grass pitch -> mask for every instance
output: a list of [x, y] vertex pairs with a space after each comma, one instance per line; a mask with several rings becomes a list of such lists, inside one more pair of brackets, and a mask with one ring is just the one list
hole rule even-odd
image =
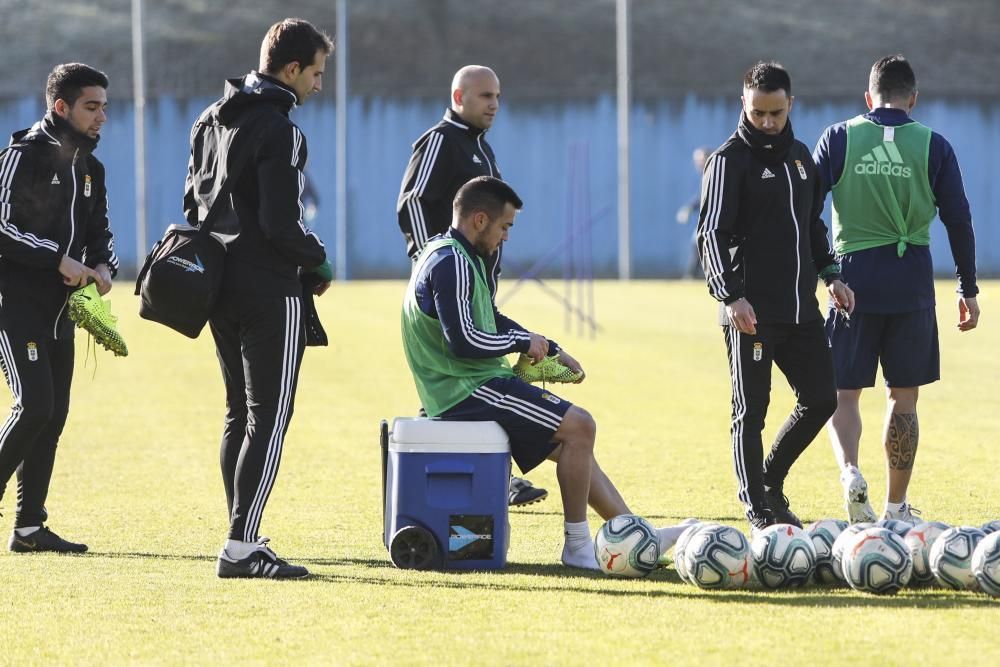
[[[85, 365], [85, 338], [78, 338], [78, 361], [70, 419], [63, 436], [48, 505], [53, 529], [92, 547], [84, 557], [0, 553], [0, 663], [507, 664], [1000, 664], [1000, 602], [982, 596], [938, 590], [906, 590], [889, 599], [818, 587], [789, 592], [705, 592], [681, 583], [670, 567], [642, 581], [621, 581], [561, 567], [561, 513], [553, 465], [547, 464], [528, 477], [551, 491], [548, 501], [511, 513], [512, 541], [507, 570], [488, 574], [397, 571], [382, 548], [378, 420], [413, 413], [418, 404], [398, 341], [401, 282], [337, 284], [318, 302], [332, 346], [307, 351], [282, 467], [261, 528], [280, 555], [309, 566], [316, 576], [303, 582], [221, 581], [214, 576], [214, 560], [226, 533], [225, 500], [218, 470], [218, 446], [224, 410], [223, 387], [209, 334], [194, 342], [138, 318], [128, 284], [118, 284], [111, 296], [132, 356], [118, 360], [101, 351]], [[503, 309], [516, 320], [559, 341], [583, 363], [589, 377], [583, 385], [561, 388], [560, 394], [593, 412], [599, 426], [597, 455], [634, 510], [661, 525], [693, 515], [746, 528], [737, 502], [728, 435], [729, 391], [725, 349], [714, 304], [699, 282], [605, 282], [596, 284], [597, 317], [603, 328], [595, 340], [566, 331], [558, 304], [532, 285], [520, 291]], [[995, 445], [1000, 341], [988, 296], [980, 330], [959, 335], [951, 283], [939, 284], [943, 381], [921, 391], [921, 445], [910, 498], [929, 517], [958, 525], [1000, 517]], [[785, 489], [803, 520], [842, 515], [837, 469], [823, 433], [794, 468]], [[877, 510], [883, 501], [882, 389], [865, 392], [862, 462]], [[794, 402], [780, 373], [775, 373], [766, 439], [782, 421]], [[4, 539], [11, 524], [16, 491], [12, 485], [2, 503]]]

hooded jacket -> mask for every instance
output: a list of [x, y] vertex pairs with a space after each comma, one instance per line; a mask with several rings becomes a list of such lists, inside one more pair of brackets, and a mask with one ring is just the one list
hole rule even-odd
[[36, 335], [61, 339], [72, 338], [74, 328], [65, 307], [70, 290], [57, 269], [65, 254], [93, 268], [104, 263], [115, 277], [119, 265], [109, 224], [104, 166], [92, 153], [99, 141], [76, 130], [56, 114], [50, 112], [30, 128], [13, 133], [8, 147], [0, 151], [0, 328], [13, 324]]
[[841, 276], [821, 216], [824, 200], [817, 170], [807, 147], [793, 137], [790, 120], [780, 135], [767, 135], [755, 129], [742, 113], [739, 129], [707, 161], [703, 178], [698, 234], [698, 245], [710, 293], [721, 303], [730, 304], [745, 296], [760, 322], [798, 324], [821, 318], [816, 297], [817, 276], [821, 275], [828, 282]]
[[[274, 296], [301, 296], [303, 291], [299, 276], [300, 269], [312, 270], [326, 261], [325, 245], [304, 225], [304, 207], [301, 201], [307, 152], [305, 137], [288, 116], [297, 101], [295, 92], [277, 80], [257, 72], [252, 72], [242, 78], [227, 80], [223, 97], [205, 110], [194, 124], [191, 133], [191, 154], [184, 198], [184, 214], [189, 225], [196, 227], [205, 219], [226, 178], [236, 177], [227, 208], [216, 221], [212, 232], [226, 241], [227, 255], [222, 292], [240, 292]], [[236, 154], [248, 155], [240, 168]]]

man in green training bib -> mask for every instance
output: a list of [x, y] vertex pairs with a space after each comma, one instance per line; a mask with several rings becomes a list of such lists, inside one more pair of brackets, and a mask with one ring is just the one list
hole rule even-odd
[[909, 63], [901, 54], [882, 58], [873, 65], [865, 98], [870, 112], [826, 128], [813, 153], [825, 192], [833, 191], [832, 231], [834, 248], [840, 258], [843, 278], [856, 293], [856, 306], [849, 320], [832, 308], [825, 324], [833, 353], [839, 404], [828, 425], [832, 443], [839, 464], [847, 511], [851, 522], [873, 521], [877, 518], [869, 502], [867, 484], [858, 467], [858, 452], [862, 426], [859, 407], [861, 389], [874, 386], [877, 365], [881, 362], [889, 400], [883, 438], [888, 470], [888, 489], [883, 518], [918, 522], [907, 496], [919, 435], [916, 405], [920, 386], [939, 380], [939, 351], [929, 227], [937, 214], [946, 228], [958, 275], [958, 330], [968, 331], [976, 327], [978, 320], [974, 229], [957, 159], [950, 144], [939, 134], [908, 117], [918, 99], [915, 75]]
[[[596, 424], [591, 414], [547, 390], [516, 378], [505, 356], [516, 351], [527, 355], [537, 362], [549, 355], [557, 355], [560, 362], [584, 379], [581, 364], [552, 341], [525, 328], [497, 311], [488, 280], [486, 262], [506, 239], [523, 202], [503, 180], [481, 175], [461, 186], [454, 199], [452, 225], [447, 231], [428, 240], [417, 257], [403, 304], [401, 321], [403, 348], [421, 403], [430, 417], [460, 421], [496, 421], [508, 435], [513, 460], [525, 474], [547, 458], [555, 461], [565, 517], [562, 562], [567, 566], [597, 570], [598, 566], [587, 518], [588, 503], [603, 519], [631, 513], [623, 498], [594, 458]], [[661, 554], [671, 547], [687, 524], [657, 529]]]

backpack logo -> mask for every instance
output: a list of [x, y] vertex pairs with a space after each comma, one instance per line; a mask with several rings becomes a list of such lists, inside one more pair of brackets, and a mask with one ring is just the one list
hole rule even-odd
[[54, 174], [50, 183], [52, 185], [58, 185], [62, 183], [58, 177], [58, 173]]
[[92, 180], [90, 174], [85, 175], [84, 184], [84, 196], [88, 198], [91, 196], [91, 192]]
[[860, 162], [854, 165], [855, 174], [866, 176], [877, 175], [912, 178], [912, 168], [904, 166], [904, 161], [893, 141], [889, 141], [875, 147], [860, 158]]
[[194, 262], [175, 255], [171, 255], [166, 260], [166, 264], [171, 264], [183, 269], [186, 272], [194, 272], [204, 274], [205, 270], [203, 265], [196, 254]]
[[775, 178], [775, 177], [774, 173], [769, 170], [766, 166], [761, 175], [761, 180], [766, 179]]

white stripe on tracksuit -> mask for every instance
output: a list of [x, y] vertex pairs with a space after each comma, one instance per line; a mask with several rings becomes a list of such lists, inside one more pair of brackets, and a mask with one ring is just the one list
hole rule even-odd
[[251, 542], [256, 540], [265, 503], [273, 487], [282, 451], [284, 436], [290, 413], [291, 401], [295, 386], [301, 327], [301, 303], [299, 297], [286, 297], [285, 334], [278, 406], [272, 431], [269, 441], [261, 479], [247, 515], [244, 531], [244, 541]]
[[0, 449], [5, 443], [7, 438], [16, 425], [20, 415], [23, 411], [22, 400], [22, 388], [13, 353], [11, 349], [9, 339], [5, 331], [0, 330], [0, 357], [6, 370], [9, 387], [14, 396], [14, 403], [7, 420], [0, 429]]
[[707, 194], [707, 208], [704, 227], [701, 232], [703, 243], [703, 262], [708, 283], [714, 297], [719, 300], [724, 300], [728, 295], [723, 278], [723, 266], [716, 234], [723, 205], [726, 157], [717, 154], [712, 163], [712, 174], [709, 190]]
[[504, 334], [491, 334], [477, 328], [473, 319], [471, 311], [471, 295], [473, 291], [472, 283], [474, 279], [471, 275], [473, 269], [460, 252], [455, 252], [456, 282], [456, 295], [462, 334], [471, 346], [484, 350], [491, 351], [507, 350], [518, 340], [530, 339], [530, 335], [511, 332]]
[[729, 337], [733, 411], [731, 440], [734, 454], [734, 464], [739, 486], [739, 499], [745, 506], [750, 507], [750, 498], [748, 492], [749, 484], [745, 466], [743, 441], [744, 433], [744, 421], [747, 410], [747, 405], [743, 383], [741, 345], [741, 334], [735, 326], [727, 326], [726, 330]]
[[408, 210], [410, 215], [411, 227], [411, 233], [418, 252], [423, 248], [428, 239], [428, 230], [419, 199], [423, 194], [432, 172], [443, 141], [443, 135], [439, 132], [433, 132], [428, 139], [423, 152], [423, 156], [412, 188], [406, 196]]
[[30, 247], [47, 249], [55, 253], [59, 253], [59, 247], [57, 243], [51, 240], [39, 238], [33, 234], [20, 231], [16, 226], [8, 222], [12, 213], [10, 201], [12, 193], [11, 187], [13, 183], [13, 178], [22, 155], [19, 150], [12, 149], [7, 151], [0, 163], [0, 232], [13, 239]]
[[556, 413], [551, 412], [513, 395], [505, 395], [484, 385], [473, 391], [472, 396], [495, 407], [512, 412], [541, 425], [550, 428], [554, 431], [558, 429], [563, 418]]

